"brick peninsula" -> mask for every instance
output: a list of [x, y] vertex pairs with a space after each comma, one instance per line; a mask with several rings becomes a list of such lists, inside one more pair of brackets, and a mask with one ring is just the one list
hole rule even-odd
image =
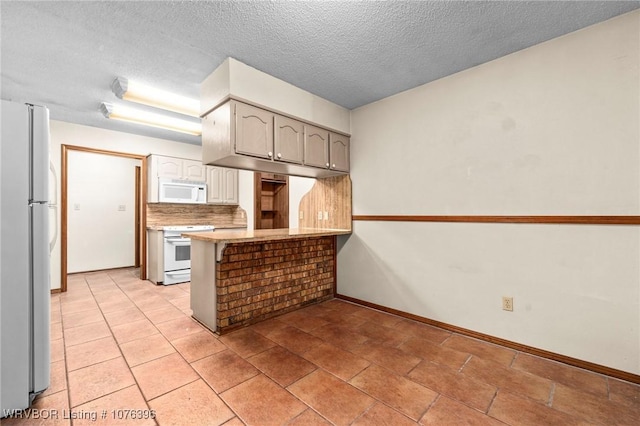
[[216, 333], [223, 334], [234, 329], [251, 324], [312, 304], [333, 298], [336, 278], [336, 235], [350, 234], [351, 230], [306, 228], [270, 229], [246, 231], [217, 230], [212, 233], [186, 233], [182, 235], [191, 239], [191, 306], [193, 317]]

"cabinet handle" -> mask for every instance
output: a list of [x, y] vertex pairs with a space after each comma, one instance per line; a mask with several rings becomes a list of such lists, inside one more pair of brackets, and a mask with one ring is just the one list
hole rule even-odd
[[335, 168], [337, 166], [334, 164], [332, 164], [332, 168]]
[[325, 166], [328, 168], [329, 168], [330, 164], [328, 163], [327, 162]]
[[277, 156], [279, 158], [283, 157], [282, 156], [281, 153], [278, 153]]
[[274, 156], [273, 155], [273, 154], [270, 150], [268, 153], [269, 158], [270, 157]]

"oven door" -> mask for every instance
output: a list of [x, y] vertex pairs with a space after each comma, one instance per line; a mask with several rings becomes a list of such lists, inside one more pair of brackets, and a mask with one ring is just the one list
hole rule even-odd
[[185, 269], [190, 269], [190, 252], [191, 242], [189, 238], [185, 238], [178, 236], [166, 236], [164, 239], [164, 272]]

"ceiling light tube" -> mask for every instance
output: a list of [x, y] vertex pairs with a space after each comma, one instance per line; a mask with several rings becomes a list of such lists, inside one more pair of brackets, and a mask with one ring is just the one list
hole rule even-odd
[[117, 77], [111, 84], [112, 91], [119, 98], [130, 101], [195, 117], [200, 117], [200, 101], [153, 88], [122, 77]]
[[202, 131], [201, 123], [198, 123], [158, 114], [103, 102], [100, 106], [101, 113], [107, 118], [120, 120], [160, 128], [197, 136], [201, 135]]

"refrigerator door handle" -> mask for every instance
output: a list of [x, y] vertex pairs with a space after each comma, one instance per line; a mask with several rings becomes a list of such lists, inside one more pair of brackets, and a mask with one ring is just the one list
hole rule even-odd
[[32, 363], [31, 382], [33, 395], [43, 391], [50, 385], [50, 350], [49, 346], [50, 338], [49, 322], [50, 316], [50, 278], [49, 271], [50, 257], [47, 245], [49, 237], [48, 230], [48, 206], [44, 204], [33, 204], [30, 208], [31, 233], [30, 240], [31, 263], [30, 290], [32, 299], [30, 308], [31, 312]]
[[49, 166], [50, 171], [53, 178], [49, 180], [49, 185], [53, 185], [53, 190], [50, 195], [51, 195], [51, 200], [50, 198], [49, 203], [52, 205], [57, 205], [57, 198], [58, 194], [57, 189], [57, 175], [53, 162], [50, 161]]
[[50, 238], [49, 247], [49, 253], [52, 253], [57, 241], [58, 235], [58, 231], [57, 210], [57, 205], [53, 204], [50, 204], [48, 208], [54, 211], [53, 230], [53, 234], [51, 240]]

